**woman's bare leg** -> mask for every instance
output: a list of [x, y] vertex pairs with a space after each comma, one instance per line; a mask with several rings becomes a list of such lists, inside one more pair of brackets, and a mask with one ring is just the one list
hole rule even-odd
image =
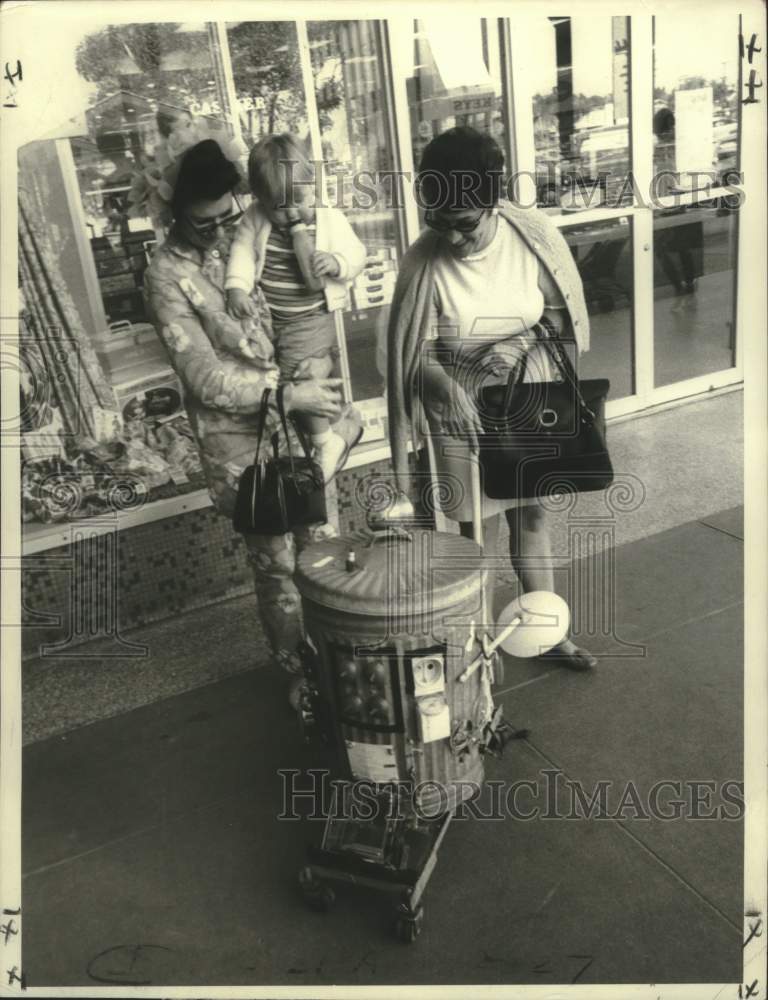
[[[546, 513], [539, 504], [535, 503], [508, 509], [506, 513], [509, 530], [509, 545], [511, 562], [520, 582], [523, 592], [539, 590], [554, 591], [554, 578], [550, 532]], [[558, 653], [569, 654], [576, 650], [578, 646], [567, 636], [555, 649]]]

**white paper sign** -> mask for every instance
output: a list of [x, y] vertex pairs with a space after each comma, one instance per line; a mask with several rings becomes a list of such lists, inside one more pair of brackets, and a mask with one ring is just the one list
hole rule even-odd
[[710, 172], [713, 168], [713, 94], [711, 86], [689, 90], [676, 90], [675, 95], [675, 139], [676, 173]]

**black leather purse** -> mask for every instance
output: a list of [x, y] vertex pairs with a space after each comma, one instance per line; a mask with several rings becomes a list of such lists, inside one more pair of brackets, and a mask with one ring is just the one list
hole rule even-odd
[[479, 457], [485, 494], [492, 499], [521, 499], [568, 492], [583, 492], [604, 489], [613, 481], [613, 470], [606, 443], [604, 410], [610, 384], [608, 379], [579, 380], [571, 361], [550, 324], [544, 319], [535, 328], [539, 340], [544, 343], [554, 364], [555, 382], [524, 382], [527, 354], [511, 370], [506, 385], [486, 386], [480, 389], [478, 401], [479, 414], [485, 433], [479, 436]]
[[273, 457], [267, 459], [261, 454], [270, 390], [266, 389], [262, 397], [254, 462], [244, 470], [239, 481], [233, 516], [233, 526], [236, 532], [270, 535], [285, 534], [297, 526], [327, 521], [327, 514], [323, 474], [320, 467], [311, 457], [306, 442], [301, 434], [297, 434], [304, 452], [302, 457], [294, 457], [291, 448], [288, 424], [284, 407], [282, 387], [277, 389], [276, 398], [281, 423], [284, 433], [288, 454], [280, 456], [277, 432], [272, 437]]

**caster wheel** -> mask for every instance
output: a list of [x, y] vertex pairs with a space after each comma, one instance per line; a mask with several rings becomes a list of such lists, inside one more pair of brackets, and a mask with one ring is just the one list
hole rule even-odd
[[303, 868], [299, 874], [299, 886], [306, 904], [311, 909], [317, 912], [328, 912], [335, 902], [336, 897], [333, 889], [316, 878], [310, 868]]
[[395, 937], [400, 941], [407, 944], [413, 943], [421, 932], [423, 924], [423, 908], [419, 906], [416, 910], [412, 910], [408, 907], [403, 906], [398, 908], [394, 926]]

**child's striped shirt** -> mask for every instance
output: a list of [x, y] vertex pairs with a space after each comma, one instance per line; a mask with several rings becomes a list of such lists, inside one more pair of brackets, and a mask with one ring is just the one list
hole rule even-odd
[[[325, 309], [325, 296], [322, 290], [312, 291], [306, 285], [296, 256], [293, 250], [291, 235], [273, 225], [266, 246], [264, 265], [260, 280], [260, 284], [266, 298], [273, 320], [280, 322], [304, 316]], [[306, 227], [313, 236], [315, 231], [315, 225], [310, 225]]]

